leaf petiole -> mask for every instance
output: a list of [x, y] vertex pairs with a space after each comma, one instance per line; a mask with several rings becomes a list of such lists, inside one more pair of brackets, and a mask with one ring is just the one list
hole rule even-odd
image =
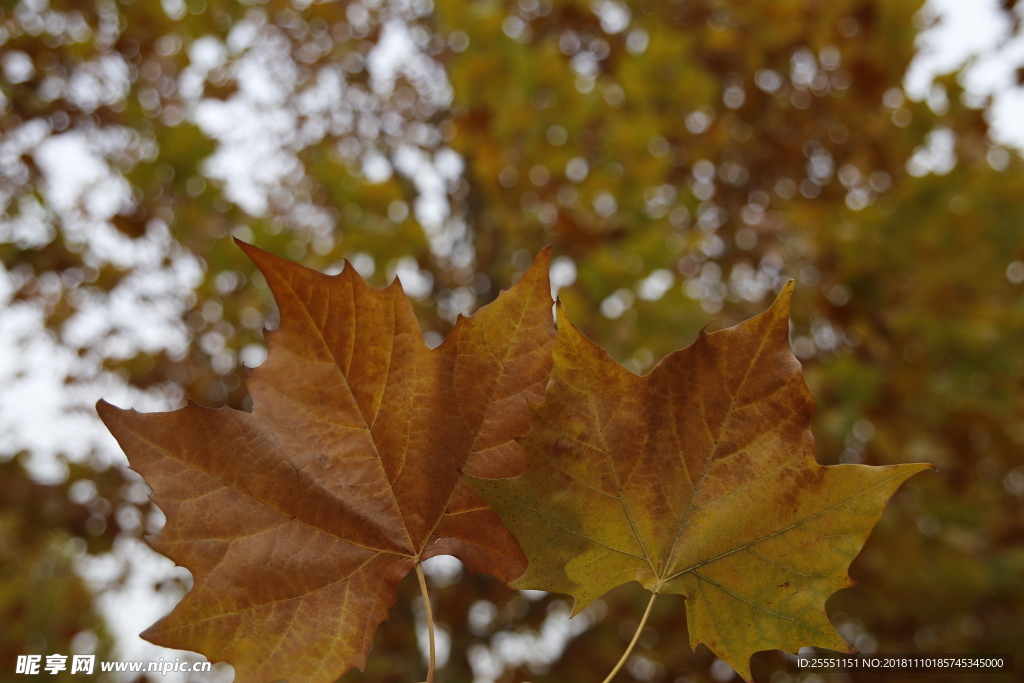
[[628, 647], [612, 671], [602, 683], [610, 683], [615, 676], [622, 667], [636, 644], [643, 630], [649, 616], [658, 593], [653, 593], [644, 614]]
[[433, 683], [433, 679], [435, 664], [435, 648], [434, 627], [430, 602], [423, 571], [421, 567], [421, 562], [416, 562], [416, 570], [421, 590], [425, 608], [428, 626], [429, 648], [429, 660], [427, 678], [426, 683]]

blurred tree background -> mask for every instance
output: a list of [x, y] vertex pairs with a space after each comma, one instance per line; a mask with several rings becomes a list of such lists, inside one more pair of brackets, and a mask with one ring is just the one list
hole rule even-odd
[[[1018, 153], [992, 141], [988, 101], [963, 89], [961, 73], [940, 77], [922, 101], [908, 99], [902, 81], [930, 16], [919, 0], [642, 0], [352, 0], [3, 0], [0, 4], [0, 347], [0, 677], [12, 676], [14, 655], [109, 651], [114, 644], [98, 603], [127, 580], [128, 567], [104, 586], [84, 580], [76, 568], [123, 548], [142, 553], [136, 539], [161, 523], [112, 441], [99, 434], [91, 406], [101, 394], [144, 409], [173, 409], [187, 397], [209, 406], [249, 407], [242, 368], [263, 360], [262, 328], [275, 322], [267, 285], [231, 241], [232, 235], [317, 269], [337, 272], [346, 260], [378, 287], [399, 276], [414, 302], [429, 344], [438, 345], [459, 313], [470, 313], [516, 280], [543, 244], [554, 244], [553, 282], [573, 321], [632, 370], [643, 374], [666, 353], [691, 343], [703, 326], [726, 327], [763, 310], [788, 277], [797, 279], [792, 341], [818, 405], [813, 425], [820, 463], [932, 461], [939, 472], [917, 476], [900, 491], [850, 573], [861, 584], [830, 599], [828, 609], [841, 634], [863, 652], [1014, 652], [1024, 640], [1024, 358], [1024, 166]], [[443, 651], [439, 680], [450, 682], [601, 681], [625, 648], [647, 601], [639, 586], [622, 586], [571, 623], [565, 596], [513, 593], [487, 576], [470, 577], [448, 563], [431, 573]], [[659, 601], [621, 680], [676, 682], [731, 680], [732, 672], [703, 647], [690, 652], [681, 597]], [[424, 620], [415, 581], [407, 581], [372, 650], [366, 673], [347, 673], [343, 681], [410, 682], [423, 678]], [[755, 655], [752, 671], [758, 681], [794, 682], [778, 652]], [[1017, 36], [1022, 14], [1013, 0], [1000, 2], [1010, 37]], [[989, 680], [996, 677], [925, 672], [914, 680]], [[870, 680], [904, 680], [905, 674], [874, 671]], [[52, 386], [62, 399], [43, 398], [38, 386]], [[842, 673], [829, 681], [869, 680]], [[51, 384], [28, 382], [43, 371]]]

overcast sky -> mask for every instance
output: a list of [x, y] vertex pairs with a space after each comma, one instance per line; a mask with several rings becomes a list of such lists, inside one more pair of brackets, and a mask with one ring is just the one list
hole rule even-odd
[[[921, 99], [926, 98], [935, 75], [954, 71], [972, 59], [976, 61], [966, 71], [964, 85], [973, 95], [994, 97], [989, 119], [995, 141], [1024, 151], [1024, 89], [1016, 86], [1016, 70], [1024, 66], [1024, 36], [1008, 41], [1010, 28], [998, 7], [998, 0], [929, 0], [925, 12], [935, 12], [941, 19], [935, 26], [921, 34], [918, 41], [920, 51], [908, 71], [904, 86], [911, 97]], [[1024, 7], [1018, 6], [1017, 12], [1024, 16]]]

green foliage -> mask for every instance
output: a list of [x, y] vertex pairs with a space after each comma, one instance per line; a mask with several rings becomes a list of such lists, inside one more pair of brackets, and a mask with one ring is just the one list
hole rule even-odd
[[[18, 457], [0, 464], [0, 574], [5, 578], [0, 585], [0, 662], [13, 663], [19, 654], [70, 654], [74, 648], [90, 648], [101, 660], [107, 657], [111, 644], [107, 628], [93, 603], [93, 595], [76, 572], [75, 564], [83, 555], [98, 555], [110, 551], [113, 541], [121, 530], [114, 512], [115, 506], [126, 505], [127, 484], [118, 469], [98, 471], [82, 466], [71, 466], [67, 481], [60, 485], [41, 484], [32, 480]], [[68, 495], [72, 488], [77, 490], [72, 501]], [[65, 671], [62, 676], [69, 681], [73, 678]]]

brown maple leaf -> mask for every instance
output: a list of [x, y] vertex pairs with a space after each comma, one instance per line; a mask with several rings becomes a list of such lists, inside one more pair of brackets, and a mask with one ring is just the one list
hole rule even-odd
[[567, 593], [575, 596], [574, 615], [612, 587], [635, 579], [651, 592], [684, 594], [692, 649], [702, 642], [750, 682], [749, 657], [756, 651], [776, 648], [792, 652], [805, 645], [852, 651], [833, 629], [823, 607], [828, 596], [852, 583], [846, 572], [899, 484], [928, 464], [820, 466], [816, 461], [809, 424], [814, 402], [790, 348], [788, 330], [790, 282], [769, 311], [735, 327], [711, 334], [702, 331], [694, 345], [666, 357], [649, 375], [637, 377], [573, 327], [559, 305], [554, 364], [544, 404], [533, 407], [532, 431], [520, 440], [527, 462], [522, 476], [501, 480], [466, 478], [499, 515], [523, 547], [530, 561], [528, 571], [511, 586]]
[[171, 413], [140, 414], [100, 402], [96, 410], [128, 456], [131, 468], [143, 475], [168, 522], [151, 544], [193, 573], [195, 585], [172, 612], [141, 634], [155, 644], [193, 651], [233, 664], [239, 681], [333, 681], [354, 665], [363, 668], [374, 632], [395, 601], [397, 584], [417, 563], [438, 554], [453, 554], [474, 571], [483, 571], [509, 582], [526, 569], [523, 553], [495, 515], [459, 477], [460, 470], [485, 477], [510, 476], [522, 470], [521, 455], [512, 437], [528, 430], [527, 400], [540, 401], [548, 378], [554, 336], [546, 249], [512, 289], [470, 318], [461, 318], [440, 348], [429, 350], [397, 278], [386, 290], [372, 289], [348, 264], [338, 276], [327, 276], [239, 243], [265, 276], [280, 310], [280, 328], [267, 334], [268, 360], [248, 374], [253, 413], [189, 405]]

